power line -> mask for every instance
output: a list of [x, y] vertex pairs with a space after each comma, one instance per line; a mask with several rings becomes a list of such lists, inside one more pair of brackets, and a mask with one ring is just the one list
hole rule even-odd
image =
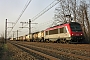
[[15, 23], [15, 24], [11, 30], [9, 34], [10, 34], [13, 29], [22, 16], [25, 11], [29, 5], [32, 0], [28, 0], [30, 1], [26, 4], [28, 5], [25, 5], [25, 7], [22, 11]]
[[[57, 0], [55, 0], [44, 9], [34, 17], [30, 20], [33, 21], [34, 21], [41, 16], [52, 8], [59, 3], [59, 1], [55, 2]], [[26, 24], [25, 26], [27, 26]]]
[[[33, 21], [34, 21], [41, 16], [52, 8], [59, 3], [59, 1], [55, 2], [57, 0], [55, 0], [44, 9], [34, 17], [30, 20]], [[21, 17], [23, 13], [21, 13], [21, 14], [16, 22], [17, 23], [20, 18]], [[29, 4], [31, 1], [32, 0], [30, 0]], [[26, 6], [25, 10], [27, 8]], [[16, 24], [13, 26], [14, 27]], [[24, 12], [23, 10], [22, 12]], [[26, 24], [25, 26], [27, 26]]]
[[26, 9], [29, 5], [31, 1], [32, 0], [30, 0], [23, 10], [22, 11], [22, 12], [16, 21], [15, 25], [13, 27], [15, 26], [20, 19], [23, 14], [24, 13]]
[[41, 12], [31, 19], [33, 21], [34, 21], [41, 16], [52, 8], [59, 3], [59, 1], [55, 2], [57, 0], [55, 0], [50, 4], [43, 10]]
[[36, 18], [39, 14], [46, 10], [49, 6], [55, 2], [55, 0], [45, 8], [35, 16], [31, 19], [33, 19]]

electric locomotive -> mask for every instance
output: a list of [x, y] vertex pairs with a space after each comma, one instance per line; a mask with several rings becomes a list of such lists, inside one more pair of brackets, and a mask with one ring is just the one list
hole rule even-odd
[[68, 23], [67, 23], [56, 26], [48, 28], [44, 31], [45, 35], [44, 33], [44, 40], [47, 41], [47, 40], [50, 41], [58, 42], [65, 43], [78, 42], [82, 42], [84, 38], [83, 32], [80, 24], [76, 22], [70, 22]]

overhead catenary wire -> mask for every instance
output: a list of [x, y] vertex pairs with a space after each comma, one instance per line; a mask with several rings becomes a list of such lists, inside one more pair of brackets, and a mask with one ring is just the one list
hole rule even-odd
[[11, 30], [9, 34], [10, 34], [13, 29], [16, 25], [17, 23], [20, 19], [27, 8], [32, 0], [29, 0], [29, 1], [25, 6], [21, 13], [17, 19]]
[[26, 9], [29, 5], [32, 0], [30, 0], [22, 11], [22, 12], [16, 21], [15, 25], [13, 27], [15, 26], [20, 19], [23, 14], [24, 13]]
[[41, 16], [52, 8], [59, 3], [59, 1], [55, 2], [57, 0], [55, 0], [50, 4], [43, 10], [41, 12], [31, 19], [31, 21], [34, 21]]
[[55, 2], [55, 0], [45, 8], [35, 16], [31, 19], [33, 19], [37, 17], [37, 16], [43, 12], [51, 5]]
[[[52, 2], [45, 8], [40, 12], [34, 16], [31, 20], [32, 22], [39, 18], [41, 16], [52, 8], [60, 2], [56, 0], [55, 0]], [[28, 25], [29, 24], [25, 25], [24, 27]]]
[[[41, 16], [52, 8], [60, 2], [55, 0], [44, 9], [34, 17], [31, 19], [31, 21], [35, 21], [37, 19]], [[17, 23], [19, 19], [20, 19], [22, 15], [24, 12], [24, 10], [26, 10], [26, 9], [28, 5], [27, 4], [26, 8], [22, 11], [23, 13], [22, 12], [16, 22]], [[28, 2], [30, 3], [31, 1], [31, 0]], [[16, 25], [15, 23], [15, 25], [13, 27]], [[27, 26], [26, 24], [25, 26]], [[55, 3], [55, 1], [56, 1], [56, 2]]]

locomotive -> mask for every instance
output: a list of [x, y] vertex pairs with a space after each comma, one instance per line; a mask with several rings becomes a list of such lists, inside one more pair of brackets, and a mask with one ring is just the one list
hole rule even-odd
[[[49, 41], [56, 42], [65, 43], [78, 42], [83, 42], [84, 38], [84, 35], [80, 24], [76, 22], [68, 22], [70, 23], [66, 23], [55, 26], [51, 27], [39, 32], [32, 33], [29, 35], [26, 35], [22, 38], [21, 36], [21, 40], [23, 40], [24, 42], [24, 40], [28, 41], [32, 41], [37, 42], [35, 41], [44, 42], [48, 42], [46, 41], [51, 42]], [[30, 36], [30, 39], [29, 37]]]
[[44, 38], [47, 40], [49, 40], [59, 42], [65, 43], [76, 42], [83, 42], [84, 37], [82, 29], [80, 24], [76, 22], [69, 22], [71, 23], [60, 24], [62, 25], [51, 27], [52, 28], [48, 28], [45, 30], [45, 34], [46, 33]]

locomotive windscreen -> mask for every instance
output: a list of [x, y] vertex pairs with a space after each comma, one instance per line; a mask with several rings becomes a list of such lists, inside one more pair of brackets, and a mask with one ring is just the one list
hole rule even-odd
[[70, 23], [71, 30], [75, 32], [79, 32], [82, 31], [81, 25], [78, 23]]

